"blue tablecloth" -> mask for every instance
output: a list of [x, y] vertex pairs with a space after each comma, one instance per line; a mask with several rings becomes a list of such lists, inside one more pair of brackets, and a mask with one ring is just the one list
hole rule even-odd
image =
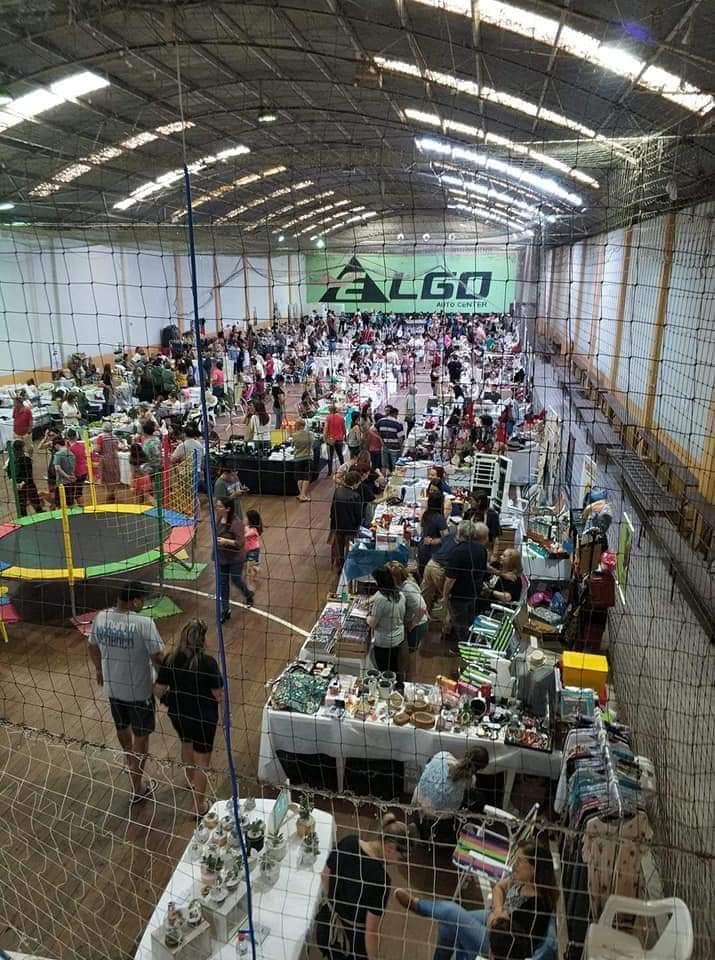
[[371, 575], [374, 570], [388, 562], [395, 560], [407, 565], [408, 559], [408, 549], [406, 545], [401, 545], [393, 550], [363, 549], [353, 546], [349, 552], [345, 564], [344, 571], [347, 581]]

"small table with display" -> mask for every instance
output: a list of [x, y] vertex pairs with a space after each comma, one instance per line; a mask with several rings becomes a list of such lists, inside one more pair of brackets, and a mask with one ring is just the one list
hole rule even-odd
[[[291, 804], [286, 817], [279, 826], [281, 833], [288, 836], [287, 847], [277, 879], [270, 886], [260, 879], [258, 869], [251, 872], [254, 929], [256, 933], [256, 950], [263, 960], [300, 960], [321, 899], [321, 873], [335, 840], [335, 820], [329, 813], [316, 809], [311, 811], [320, 848], [311, 866], [300, 865], [301, 841], [295, 831], [295, 806]], [[201, 864], [192, 858], [193, 840], [185, 850], [147, 925], [135, 955], [135, 960], [156, 960], [155, 942], [163, 943], [157, 935], [164, 924], [170, 902], [182, 910], [196, 897], [201, 878]], [[237, 931], [233, 931], [229, 942], [217, 939], [212, 928], [209, 950], [194, 960], [237, 960]], [[282, 792], [279, 800], [259, 799], [255, 800], [255, 815], [268, 824], [275, 805], [286, 795]], [[232, 801], [216, 802], [210, 810], [220, 819], [232, 815]]]

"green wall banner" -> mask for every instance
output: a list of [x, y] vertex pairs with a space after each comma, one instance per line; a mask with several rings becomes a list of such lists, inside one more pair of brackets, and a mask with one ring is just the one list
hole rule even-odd
[[339, 310], [379, 310], [399, 313], [447, 311], [494, 313], [507, 312], [514, 298], [514, 285], [517, 278], [519, 254], [494, 251], [483, 251], [476, 254], [449, 254], [445, 256], [423, 253], [411, 255], [381, 254], [340, 255], [322, 252], [306, 255], [308, 302], [312, 305], [321, 303]]

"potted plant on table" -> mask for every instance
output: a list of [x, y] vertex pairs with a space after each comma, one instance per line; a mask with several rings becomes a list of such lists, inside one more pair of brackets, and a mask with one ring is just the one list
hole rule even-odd
[[268, 839], [268, 850], [272, 858], [278, 862], [282, 861], [285, 857], [287, 850], [287, 841], [284, 833], [279, 832], [269, 834]]
[[317, 833], [313, 832], [304, 835], [301, 853], [301, 866], [312, 867], [320, 851], [319, 839]]
[[264, 846], [265, 836], [265, 822], [259, 818], [250, 822], [246, 829], [246, 837], [247, 847], [249, 851], [254, 849], [259, 853]]
[[206, 886], [213, 887], [217, 882], [219, 873], [223, 867], [223, 858], [214, 848], [205, 852], [201, 861], [201, 877], [202, 883]]
[[309, 834], [315, 833], [315, 821], [312, 812], [314, 808], [310, 795], [307, 793], [302, 793], [299, 804], [299, 814], [296, 823], [296, 833], [302, 840]]

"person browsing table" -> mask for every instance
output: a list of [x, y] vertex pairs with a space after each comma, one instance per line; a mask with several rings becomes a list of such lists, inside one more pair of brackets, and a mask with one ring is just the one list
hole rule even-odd
[[254, 595], [243, 579], [243, 569], [245, 557], [245, 539], [244, 524], [236, 512], [233, 499], [220, 498], [215, 503], [216, 517], [217, 551], [219, 563], [219, 593], [222, 609], [221, 622], [225, 622], [231, 617], [230, 600], [230, 585], [231, 581], [243, 593], [247, 607], [253, 606]]
[[479, 598], [487, 573], [488, 562], [486, 545], [488, 541], [489, 531], [485, 524], [475, 523], [469, 520], [463, 520], [458, 526], [457, 545], [450, 555], [443, 590], [443, 600], [449, 603], [450, 620], [457, 644], [465, 642], [477, 613]]
[[141, 582], [130, 582], [122, 585], [114, 607], [99, 612], [93, 623], [89, 638], [89, 653], [95, 668], [97, 685], [106, 689], [118, 740], [125, 753], [126, 764], [132, 788], [130, 807], [153, 795], [156, 785], [152, 779], [144, 783], [143, 774], [148, 752], [149, 737], [155, 728], [155, 704], [153, 694], [154, 668], [161, 665], [164, 647], [161, 637], [153, 620], [140, 614], [149, 592]]
[[328, 476], [332, 475], [334, 458], [336, 454], [340, 465], [344, 464], [343, 445], [346, 439], [346, 435], [345, 422], [343, 417], [337, 410], [336, 404], [331, 404], [328, 415], [325, 422], [323, 434], [328, 450]]

